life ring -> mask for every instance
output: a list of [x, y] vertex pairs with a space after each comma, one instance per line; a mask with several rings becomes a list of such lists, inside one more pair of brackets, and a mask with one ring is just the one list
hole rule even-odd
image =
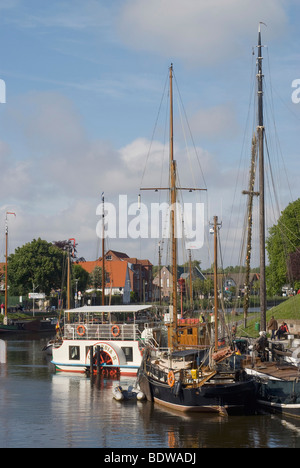
[[174, 386], [175, 382], [175, 376], [173, 371], [171, 371], [173, 370], [169, 371], [167, 381], [169, 386], [172, 387]]
[[77, 328], [77, 334], [80, 336], [84, 336], [86, 332], [86, 330], [84, 326], [83, 325], [79, 325]]
[[113, 325], [111, 329], [111, 332], [114, 337], [118, 337], [120, 334], [120, 329], [118, 325]]

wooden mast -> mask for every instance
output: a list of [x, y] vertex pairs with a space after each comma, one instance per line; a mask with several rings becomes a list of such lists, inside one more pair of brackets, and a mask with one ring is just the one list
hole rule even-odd
[[5, 231], [5, 240], [6, 238], [5, 247], [5, 310], [4, 323], [6, 326], [7, 322], [7, 318], [8, 302], [8, 215], [11, 214], [15, 216], [16, 216], [16, 214], [12, 212], [6, 212]]
[[246, 258], [246, 270], [245, 287], [244, 302], [243, 306], [244, 310], [244, 327], [248, 326], [247, 325], [247, 319], [249, 304], [249, 287], [250, 265], [252, 242], [252, 223], [253, 203], [253, 199], [254, 195], [259, 195], [259, 192], [254, 192], [255, 174], [256, 165], [257, 147], [257, 140], [254, 134], [252, 141], [251, 164], [250, 173], [249, 190], [241, 192], [248, 195], [247, 223], [247, 235]]
[[105, 305], [105, 250], [104, 229], [104, 191], [102, 194], [102, 211], [103, 209], [102, 216], [102, 261], [102, 305]]
[[263, 85], [262, 62], [262, 55], [261, 34], [260, 27], [261, 23], [259, 23], [258, 38], [257, 74], [257, 84], [258, 106], [258, 123], [257, 127], [258, 143], [259, 165], [259, 191], [260, 201], [259, 205], [260, 245], [260, 324], [262, 332], [266, 330], [266, 290], [265, 267], [265, 212], [264, 189], [264, 134], [263, 109]]
[[189, 283], [190, 291], [190, 305], [192, 311], [194, 307], [193, 300], [193, 291], [192, 274], [192, 266], [191, 253], [191, 249], [189, 249], [189, 271], [190, 285]]
[[[68, 246], [67, 271], [67, 310], [71, 310], [71, 258], [71, 254], [73, 258], [74, 257], [75, 251], [76, 242], [75, 238], [70, 238], [68, 241]], [[68, 311], [68, 321], [70, 321], [70, 314]], [[71, 241], [73, 241], [73, 248], [71, 242]], [[71, 251], [72, 248], [72, 253]]]
[[[173, 129], [173, 64], [170, 65], [169, 72], [170, 105], [170, 125], [169, 148], [169, 187], [164, 187], [140, 188], [140, 190], [170, 190], [170, 223], [171, 229], [170, 229], [172, 265], [172, 308], [173, 308], [170, 338], [169, 346], [172, 350], [178, 347], [178, 337], [177, 314], [177, 306], [178, 302], [177, 297], [177, 249], [176, 226], [176, 205], [177, 201], [176, 172], [176, 162], [174, 159], [174, 149], [173, 144], [174, 140]], [[208, 189], [194, 188], [182, 188], [181, 186], [180, 191], [187, 190], [190, 192], [195, 191], [205, 191]]]
[[170, 90], [170, 140], [169, 144], [170, 158], [170, 196], [171, 207], [170, 211], [171, 235], [172, 264], [172, 304], [173, 308], [172, 335], [172, 348], [177, 348], [177, 275], [177, 242], [175, 230], [176, 228], [176, 163], [174, 159], [173, 136], [173, 67], [172, 63], [169, 70]]
[[158, 250], [159, 254], [158, 252], [159, 274], [159, 286], [158, 290], [159, 294], [159, 304], [161, 307], [161, 250], [160, 243], [159, 241]]
[[70, 263], [70, 244], [68, 247], [67, 268], [67, 309], [70, 310], [71, 306], [70, 300], [71, 296], [70, 287], [70, 270], [71, 272]]
[[6, 212], [6, 216], [5, 235], [6, 240], [5, 253], [5, 326], [7, 323], [7, 312], [8, 292], [8, 282], [7, 284], [8, 278], [8, 274], [7, 270], [8, 264], [7, 257], [8, 259], [8, 227], [7, 218], [7, 214]]
[[221, 223], [218, 223], [218, 217], [214, 215], [214, 224], [213, 222], [214, 228], [214, 282], [214, 308], [215, 336], [215, 350], [218, 350], [218, 280], [217, 282], [218, 274], [218, 227]]

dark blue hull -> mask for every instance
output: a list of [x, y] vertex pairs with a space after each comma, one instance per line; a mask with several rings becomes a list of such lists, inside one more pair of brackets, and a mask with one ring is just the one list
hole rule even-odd
[[300, 418], [300, 382], [296, 381], [281, 381], [268, 379], [270, 380], [262, 380], [258, 388], [258, 402], [261, 407], [270, 412], [296, 417]]
[[205, 383], [204, 385], [195, 387], [189, 386], [177, 386], [171, 387], [167, 384], [145, 375], [140, 377], [140, 385], [141, 389], [146, 395], [148, 399], [165, 406], [183, 412], [221, 412], [225, 410], [228, 414], [235, 413], [253, 413], [256, 403], [256, 393], [257, 389], [256, 382], [252, 379], [229, 383], [211, 384]]

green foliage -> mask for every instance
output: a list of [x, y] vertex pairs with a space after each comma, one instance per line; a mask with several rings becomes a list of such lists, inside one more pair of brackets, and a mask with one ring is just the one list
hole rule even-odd
[[90, 284], [92, 288], [97, 289], [101, 289], [102, 285], [102, 268], [98, 266], [96, 266], [93, 271], [89, 274], [89, 286]]
[[47, 296], [52, 288], [57, 289], [61, 287], [62, 277], [62, 268], [64, 253], [53, 244], [39, 238], [16, 249], [14, 254], [11, 254], [8, 258], [8, 278], [9, 290], [11, 295], [23, 295], [32, 292], [34, 283], [35, 292], [44, 292]]
[[269, 260], [269, 265], [266, 269], [266, 276], [267, 292], [271, 295], [280, 294], [282, 286], [288, 283], [295, 287], [294, 280], [289, 273], [288, 265], [290, 254], [300, 249], [300, 198], [294, 202], [289, 204], [282, 213], [277, 223], [269, 229], [269, 236], [266, 242], [266, 246]]
[[75, 263], [73, 263], [71, 268], [72, 276], [72, 287], [75, 292], [76, 290], [76, 280], [78, 280], [77, 289], [77, 291], [85, 291], [88, 285], [89, 281], [89, 274], [82, 266]]
[[200, 294], [206, 297], [207, 297], [214, 294], [214, 283], [212, 279], [208, 279], [204, 280], [197, 278], [193, 281], [193, 287], [194, 293], [198, 295]]

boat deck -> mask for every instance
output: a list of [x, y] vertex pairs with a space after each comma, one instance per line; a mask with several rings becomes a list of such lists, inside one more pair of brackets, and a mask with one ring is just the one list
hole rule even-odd
[[254, 367], [251, 363], [246, 361], [244, 364], [244, 367], [250, 369], [259, 373], [265, 374], [271, 377], [282, 380], [288, 380], [293, 381], [300, 378], [300, 369], [297, 367], [292, 365], [275, 362], [261, 362], [260, 360], [256, 360]]

